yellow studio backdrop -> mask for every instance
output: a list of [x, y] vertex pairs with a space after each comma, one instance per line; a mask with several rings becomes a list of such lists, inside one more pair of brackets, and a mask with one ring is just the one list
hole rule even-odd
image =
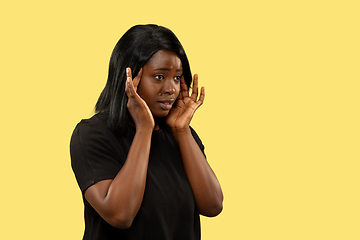
[[81, 119], [91, 117], [97, 99], [106, 82], [108, 64], [111, 52], [117, 41], [127, 29], [136, 24], [155, 23], [172, 29], [179, 38], [188, 54], [193, 73], [198, 73], [200, 84], [206, 87], [206, 102], [197, 112], [192, 124], [204, 142], [207, 156], [222, 185], [225, 197], [223, 212], [216, 218], [202, 217], [202, 239], [286, 240], [293, 239], [360, 239], [359, 148], [359, 103], [360, 71], [359, 1], [310, 1], [187, 1], [26, 1], [15, 1], [3, 1], [0, 5], [1, 35], [0, 53], [1, 103], [1, 199], [0, 239], [58, 239], [77, 240], [82, 238], [84, 225], [81, 195], [70, 166], [69, 140], [74, 127]]

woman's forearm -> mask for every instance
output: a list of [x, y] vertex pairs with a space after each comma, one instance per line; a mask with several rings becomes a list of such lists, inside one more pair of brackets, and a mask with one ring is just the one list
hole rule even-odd
[[215, 174], [211, 168], [201, 150], [193, 137], [190, 128], [179, 132], [173, 130], [173, 133], [178, 143], [180, 150], [185, 170], [194, 194], [196, 203], [199, 209], [200, 214], [207, 216], [217, 216], [222, 210], [223, 195], [220, 184]]

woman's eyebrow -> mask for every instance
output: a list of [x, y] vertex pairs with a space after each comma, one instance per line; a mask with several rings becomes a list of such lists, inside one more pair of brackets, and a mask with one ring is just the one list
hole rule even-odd
[[[171, 69], [169, 68], [157, 68], [159, 69], [155, 69], [154, 71], [161, 70], [167, 71], [171, 71]], [[182, 69], [177, 69], [176, 72], [181, 72], [184, 70]]]

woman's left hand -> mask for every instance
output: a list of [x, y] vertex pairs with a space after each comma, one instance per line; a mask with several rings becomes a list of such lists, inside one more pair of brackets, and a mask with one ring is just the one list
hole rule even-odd
[[205, 96], [205, 91], [204, 87], [201, 88], [200, 93], [199, 100], [198, 97], [198, 75], [195, 73], [193, 81], [193, 87], [192, 92], [190, 97], [189, 94], [189, 90], [183, 77], [181, 78], [180, 83], [180, 93], [174, 105], [170, 111], [166, 118], [167, 125], [171, 127], [172, 131], [178, 132], [189, 129], [188, 127], [195, 112], [199, 107], [203, 104]]
[[194, 75], [193, 90], [190, 97], [189, 95], [188, 88], [183, 77], [181, 79], [181, 91], [177, 99], [175, 104], [169, 113], [166, 118], [166, 123], [170, 126], [174, 136], [178, 144], [182, 160], [186, 174], [191, 186], [195, 199], [200, 214], [211, 217], [219, 214], [222, 210], [223, 195], [220, 184], [205, 157], [191, 133], [189, 125], [192, 118], [195, 112], [203, 103], [205, 95], [205, 91], [203, 87], [201, 89], [199, 99], [198, 98], [198, 76]]

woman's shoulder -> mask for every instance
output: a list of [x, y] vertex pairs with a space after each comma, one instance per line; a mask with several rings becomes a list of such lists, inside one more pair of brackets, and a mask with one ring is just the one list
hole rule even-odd
[[87, 119], [83, 119], [76, 125], [75, 130], [77, 129], [86, 130], [97, 130], [105, 128], [107, 128], [107, 124], [108, 114], [106, 113], [96, 113], [91, 117]]
[[74, 130], [71, 138], [71, 142], [83, 142], [83, 143], [87, 142], [91, 142], [95, 143], [100, 144], [110, 145], [118, 147], [118, 144], [127, 146], [129, 141], [130, 143], [135, 135], [135, 130], [129, 126], [129, 130], [127, 133], [123, 133], [110, 129], [107, 124], [109, 116], [108, 113], [98, 113], [87, 119], [82, 119], [76, 126]]
[[75, 138], [79, 138], [83, 139], [90, 138], [95, 138], [100, 136], [101, 135], [105, 135], [109, 133], [110, 133], [110, 131], [107, 126], [107, 118], [108, 118], [106, 113], [98, 113], [87, 119], [82, 119], [75, 127], [72, 135], [72, 139]]
[[76, 125], [79, 126], [89, 126], [87, 125], [94, 126], [107, 126], [108, 113], [96, 113], [91, 117], [87, 119], [83, 119]]

